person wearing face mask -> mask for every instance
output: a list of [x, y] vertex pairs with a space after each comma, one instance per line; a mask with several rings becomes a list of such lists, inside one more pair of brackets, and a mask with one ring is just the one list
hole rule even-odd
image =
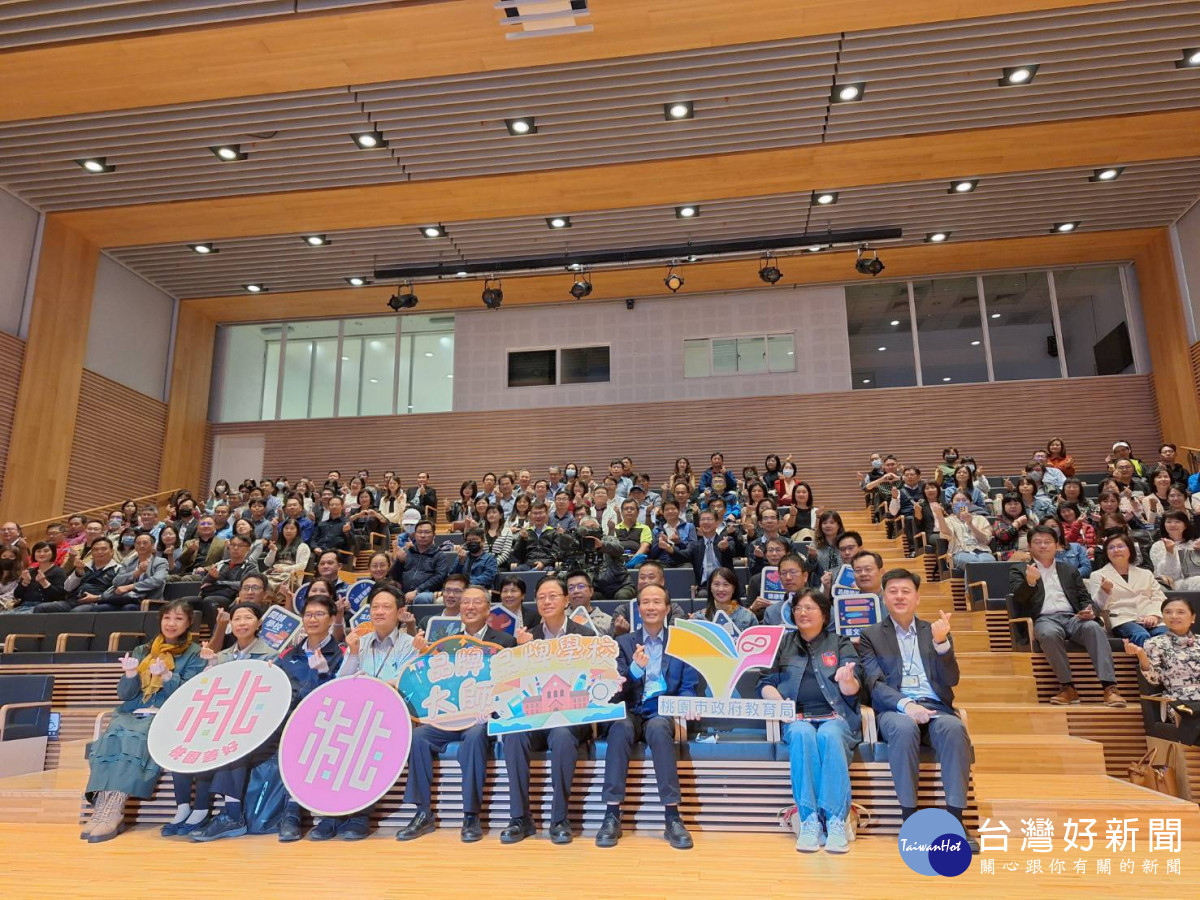
[[472, 528], [465, 532], [463, 544], [456, 548], [454, 565], [450, 568], [450, 574], [459, 574], [466, 575], [471, 586], [476, 586], [490, 591], [498, 572], [498, 563], [495, 556], [485, 549], [482, 528]]
[[986, 517], [971, 512], [971, 501], [967, 494], [958, 489], [951, 497], [952, 513], [949, 517], [939, 503], [933, 510], [939, 532], [949, 540], [949, 550], [955, 567], [960, 569], [969, 562], [991, 561], [995, 559], [989, 548], [992, 537], [992, 529]]
[[934, 480], [941, 487], [945, 482], [953, 480], [954, 472], [957, 467], [959, 458], [959, 452], [957, 448], [952, 447], [943, 449], [941, 461], [934, 471]]
[[798, 482], [796, 467], [790, 454], [780, 468], [779, 476], [776, 480], [764, 482], [769, 486], [778, 506], [786, 506], [791, 504], [793, 491]]

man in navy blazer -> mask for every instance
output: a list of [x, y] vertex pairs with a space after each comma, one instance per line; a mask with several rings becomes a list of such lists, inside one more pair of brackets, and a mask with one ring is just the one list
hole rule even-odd
[[665, 624], [672, 605], [667, 590], [662, 585], [651, 583], [642, 587], [637, 598], [643, 625], [637, 630], [618, 637], [618, 670], [625, 681], [617, 698], [627, 705], [627, 719], [611, 723], [608, 731], [603, 796], [607, 810], [595, 840], [598, 847], [614, 847], [621, 837], [620, 805], [625, 797], [629, 760], [635, 742], [642, 739], [650, 749], [659, 796], [665, 808], [665, 838], [675, 849], [691, 849], [693, 842], [679, 815], [680, 792], [674, 722], [658, 713], [659, 695], [695, 696], [699, 677], [696, 670], [682, 661], [665, 653], [668, 629]]
[[716, 569], [722, 567], [733, 568], [735, 555], [741, 550], [736, 535], [718, 533], [717, 529], [720, 523], [715, 514], [708, 509], [699, 514], [697, 535], [690, 545], [690, 553], [695, 583], [702, 590], [707, 584], [707, 578]]
[[[916, 811], [920, 745], [923, 739], [931, 744], [940, 767], [948, 810], [961, 822], [967, 799], [971, 754], [970, 737], [953, 707], [953, 689], [960, 675], [950, 635], [950, 615], [944, 612], [932, 623], [918, 619], [920, 576], [905, 569], [893, 569], [882, 576], [883, 599], [889, 615], [881, 622], [862, 630], [858, 649], [881, 736], [888, 745], [889, 762], [904, 821]], [[973, 852], [978, 852], [978, 843], [968, 837]]]

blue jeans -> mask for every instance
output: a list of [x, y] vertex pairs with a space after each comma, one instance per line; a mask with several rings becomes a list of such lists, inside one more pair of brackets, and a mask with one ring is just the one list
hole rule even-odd
[[984, 550], [975, 550], [971, 551], [961, 551], [954, 554], [953, 559], [956, 568], [961, 569], [968, 563], [976, 562], [995, 561], [995, 557], [988, 551]]
[[851, 800], [851, 787], [848, 767], [853, 749], [857, 742], [845, 720], [838, 718], [818, 721], [796, 721], [787, 726], [785, 739], [789, 747], [790, 771], [793, 795], [801, 822], [819, 809], [828, 817], [845, 818], [849, 812]]
[[1161, 624], [1149, 630], [1134, 620], [1114, 627], [1111, 631], [1115, 637], [1127, 640], [1141, 648], [1149, 637], [1168, 633], [1165, 625]]

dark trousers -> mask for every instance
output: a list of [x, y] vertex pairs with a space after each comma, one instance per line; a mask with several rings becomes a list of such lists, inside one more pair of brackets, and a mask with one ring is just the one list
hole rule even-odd
[[[211, 808], [212, 784], [211, 774], [206, 772], [197, 774], [177, 773], [172, 773], [172, 780], [174, 799], [177, 805], [184, 804], [190, 804], [195, 809], [206, 809]], [[193, 784], [195, 788], [195, 802], [192, 801]]]
[[902, 807], [916, 808], [920, 749], [922, 742], [931, 745], [940, 768], [947, 805], [962, 809], [966, 808], [971, 758], [971, 743], [965, 727], [949, 707], [937, 701], [921, 701], [921, 705], [941, 713], [924, 725], [920, 725], [905, 713], [889, 710], [879, 713], [877, 720], [880, 735], [888, 746], [889, 766], [893, 776], [896, 794]]
[[511, 817], [529, 816], [530, 752], [548, 749], [551, 755], [551, 780], [553, 791], [551, 824], [567, 820], [571, 790], [580, 745], [586, 742], [590, 733], [590, 726], [555, 727], [545, 731], [503, 735], [502, 743], [509, 783]]
[[[140, 610], [140, 603], [105, 602], [82, 604], [73, 608], [63, 608], [65, 601], [59, 601], [52, 604], [43, 604], [33, 611], [38, 612], [67, 612], [72, 611], [82, 613], [91, 613], [125, 611], [135, 611]], [[42, 606], [54, 606], [55, 608], [42, 609]]]
[[211, 789], [213, 793], [222, 795], [240, 803], [244, 801], [251, 772], [258, 764], [278, 753], [278, 738], [272, 738], [265, 744], [250, 754], [234, 762], [221, 767], [208, 774], [211, 778]]
[[482, 807], [482, 795], [486, 772], [489, 741], [486, 723], [480, 723], [462, 731], [451, 731], [427, 724], [419, 726], [413, 734], [408, 765], [409, 769], [404, 798], [405, 802], [414, 803], [421, 811], [430, 812], [433, 777], [433, 754], [443, 752], [450, 743], [459, 741], [456, 757], [462, 771], [462, 796], [464, 813], [479, 814]]
[[629, 761], [634, 744], [640, 740], [648, 745], [652, 758], [656, 783], [660, 800], [665, 806], [677, 806], [680, 802], [680, 790], [677, 766], [677, 751], [673, 720], [660, 716], [646, 718], [631, 711], [625, 720], [612, 722], [608, 729], [603, 794], [604, 802], [609, 805], [620, 804], [625, 797]]

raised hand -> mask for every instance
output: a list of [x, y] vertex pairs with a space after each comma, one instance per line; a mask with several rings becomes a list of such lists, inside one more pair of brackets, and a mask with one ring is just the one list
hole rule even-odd
[[1111, 594], [1115, 586], [1111, 579], [1104, 577], [1101, 582], [1101, 590], [1107, 594]]
[[622, 614], [618, 614], [615, 618], [613, 623], [614, 631], [616, 635], [628, 633], [631, 629], [630, 623], [625, 618]]
[[851, 683], [855, 680], [855, 663], [852, 661], [847, 661], [838, 668], [834, 675], [834, 680], [841, 686], [845, 686]]
[[1168, 553], [1174, 553], [1176, 545], [1174, 541], [1165, 537], [1162, 538], [1162, 542], [1164, 550]]
[[128, 677], [132, 677], [136, 675], [140, 661], [132, 656], [127, 652], [119, 661], [124, 673]]
[[148, 672], [153, 676], [162, 676], [167, 670], [165, 662], [161, 659], [155, 658], [148, 667]]
[[761, 597], [759, 597], [752, 601], [749, 608], [751, 612], [757, 614], [764, 610], [771, 605], [771, 602]]
[[308, 664], [311, 669], [321, 674], [325, 674], [329, 672], [329, 665], [324, 653], [319, 650], [308, 658]]
[[644, 670], [649, 666], [649, 657], [643, 645], [638, 644], [633, 655], [633, 662]]
[[1141, 668], [1148, 670], [1150, 666], [1148, 658], [1143, 648], [1133, 643], [1126, 638], [1123, 642], [1123, 648], [1125, 653], [1133, 655], [1137, 657]]
[[214, 664], [218, 654], [210, 647], [206, 645], [201, 647], [200, 658], [210, 665]]
[[219, 609], [217, 613], [213, 631], [213, 635], [221, 635], [225, 634], [230, 621], [230, 615], [228, 611], [224, 609]]
[[429, 646], [424, 630], [419, 630], [413, 638], [413, 648], [419, 653], [425, 653]]
[[931, 628], [933, 641], [936, 643], [942, 643], [949, 637], [951, 629], [950, 619], [952, 614], [939, 610], [940, 618], [932, 622]]
[[357, 656], [361, 646], [361, 636], [355, 631], [351, 631], [346, 638], [346, 651], [349, 656]]
[[518, 626], [515, 631], [514, 637], [518, 644], [522, 645], [533, 640], [533, 636], [524, 626]]
[[1026, 567], [1025, 576], [1028, 585], [1035, 586], [1041, 578], [1040, 571], [1037, 566], [1031, 564]]

